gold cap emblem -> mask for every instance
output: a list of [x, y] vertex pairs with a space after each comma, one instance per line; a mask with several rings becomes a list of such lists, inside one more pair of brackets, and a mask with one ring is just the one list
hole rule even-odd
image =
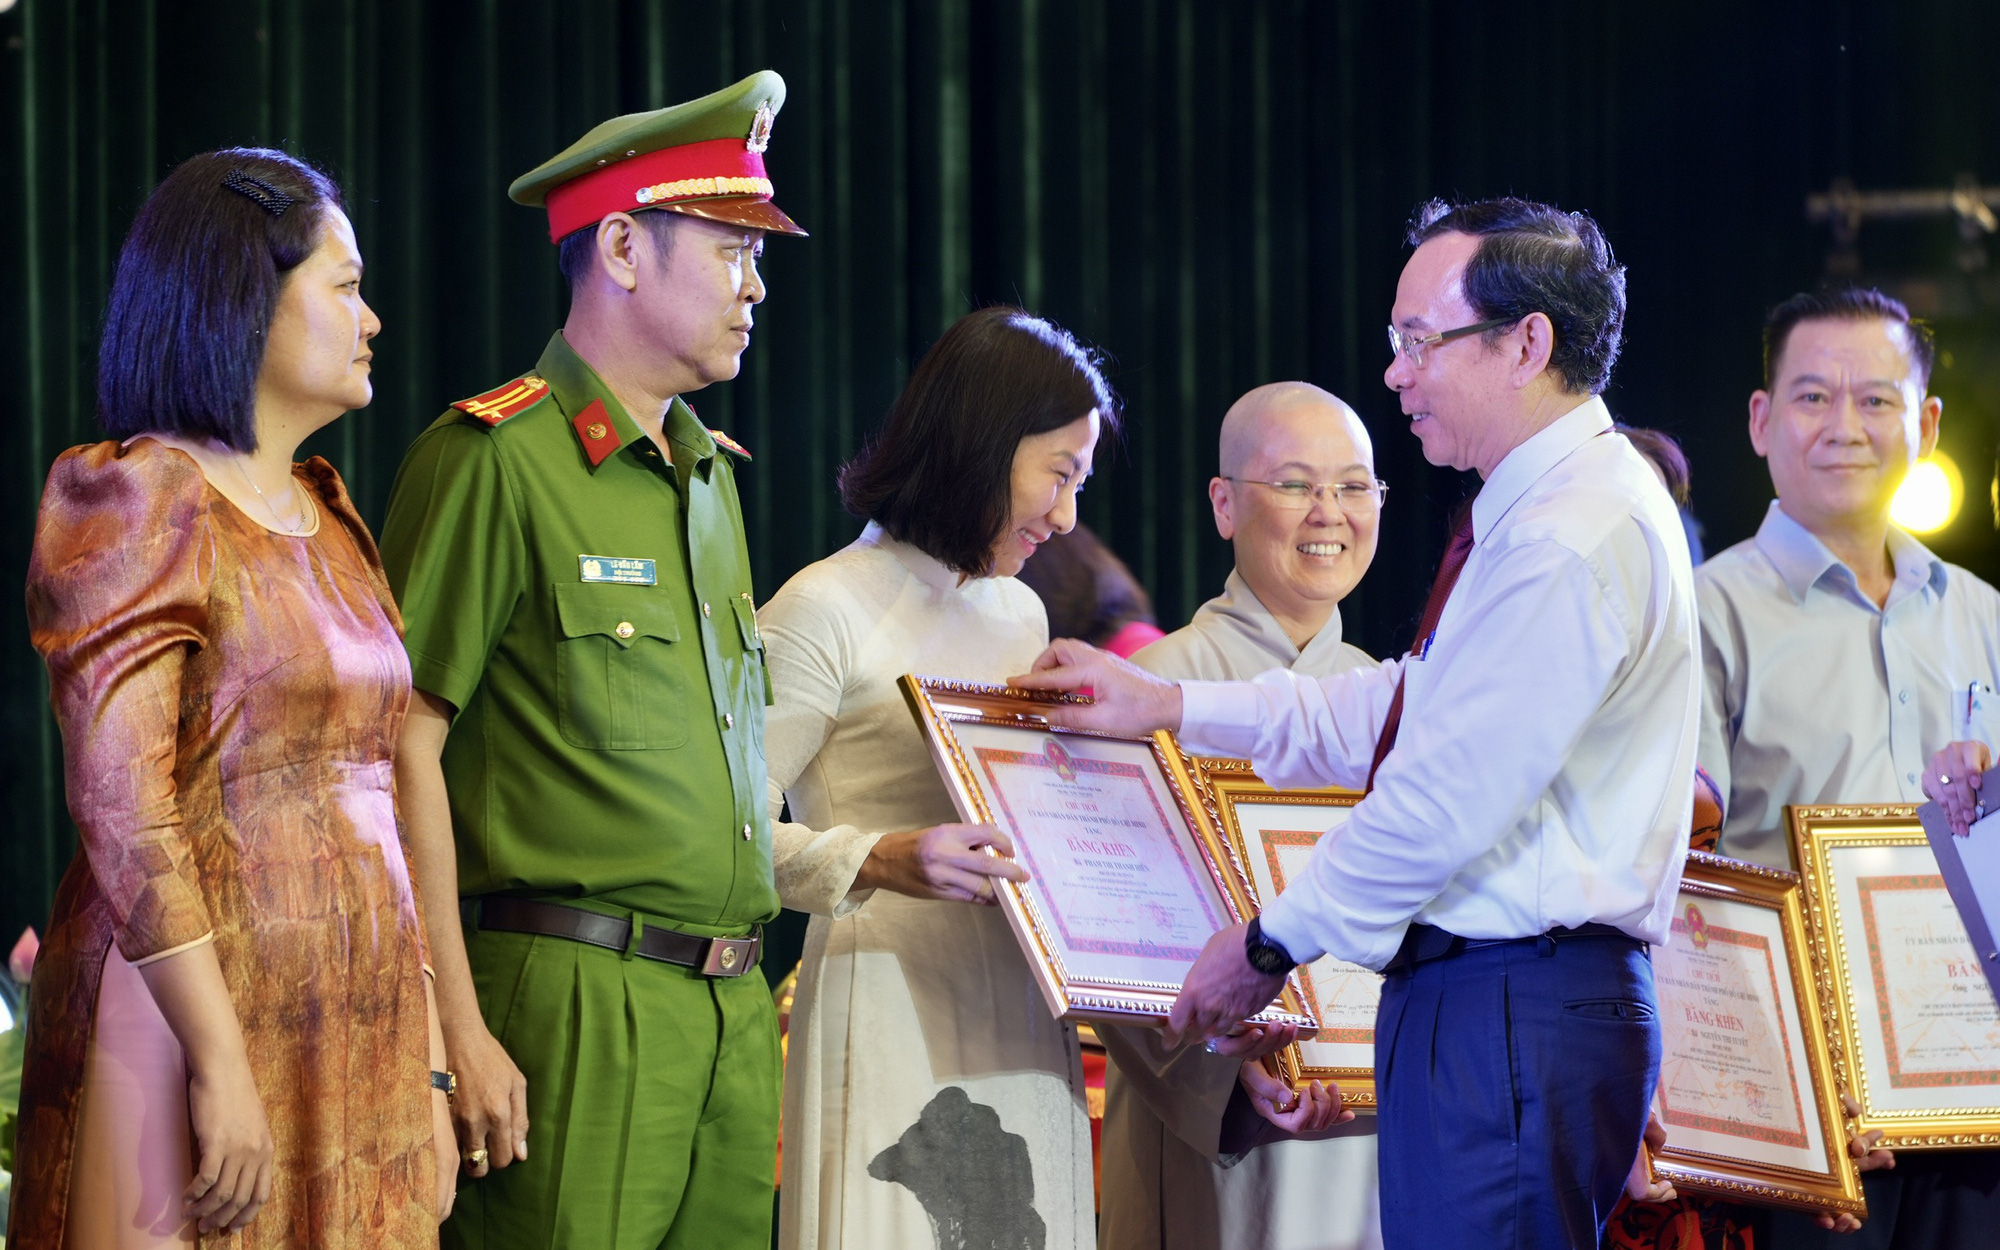
[[768, 99], [757, 108], [750, 132], [746, 140], [746, 151], [750, 153], [762, 153], [768, 148], [776, 113]]

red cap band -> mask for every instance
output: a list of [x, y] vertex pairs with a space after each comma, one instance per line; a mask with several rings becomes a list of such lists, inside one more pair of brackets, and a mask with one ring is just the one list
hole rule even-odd
[[676, 201], [724, 196], [743, 196], [769, 200], [774, 193], [761, 154], [748, 151], [744, 140], [727, 138], [674, 146], [626, 158], [583, 175], [550, 190], [545, 199], [552, 241], [596, 224], [611, 212], [629, 212]]

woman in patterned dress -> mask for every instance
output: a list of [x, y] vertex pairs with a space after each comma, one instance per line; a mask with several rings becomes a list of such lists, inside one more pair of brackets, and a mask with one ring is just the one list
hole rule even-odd
[[100, 352], [99, 421], [111, 441], [67, 450], [49, 472], [27, 585], [31, 635], [48, 668], [80, 848], [61, 884], [34, 976], [18, 1144], [12, 1244], [44, 1250], [196, 1244], [297, 1248], [433, 1246], [457, 1167], [444, 1093], [431, 1088], [443, 1052], [423, 967], [423, 938], [393, 804], [392, 753], [411, 684], [397, 617], [371, 537], [326, 461], [291, 462], [304, 437], [371, 398], [369, 343], [381, 326], [358, 292], [362, 263], [336, 189], [321, 173], [275, 150], [234, 149], [197, 156], [173, 170], [142, 207], [119, 258]]

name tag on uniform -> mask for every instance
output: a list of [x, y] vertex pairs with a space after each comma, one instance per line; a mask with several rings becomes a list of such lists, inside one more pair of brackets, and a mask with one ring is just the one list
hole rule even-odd
[[657, 584], [655, 560], [648, 558], [627, 558], [580, 555], [580, 577], [584, 583], [610, 583], [651, 586]]

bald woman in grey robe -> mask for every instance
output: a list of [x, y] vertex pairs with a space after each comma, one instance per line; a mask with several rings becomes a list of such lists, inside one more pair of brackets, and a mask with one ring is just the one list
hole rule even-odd
[[[1268, 1140], [1275, 1131], [1247, 1110], [1238, 1061], [1192, 1046], [1165, 1052], [1155, 1029], [1100, 1028], [1111, 1057], [1103, 1131], [1100, 1243], [1104, 1250], [1371, 1250], [1380, 1246], [1374, 1115], [1364, 1115], [1313, 1140]], [[1233, 545], [1236, 561], [1222, 594], [1199, 609], [1190, 624], [1136, 653], [1134, 663], [1175, 680], [1246, 680], [1278, 666], [1318, 678], [1376, 662], [1342, 639], [1339, 603], [1359, 581], [1375, 554], [1381, 495], [1358, 488], [1376, 485], [1371, 442], [1356, 413], [1336, 397], [1306, 383], [1275, 383], [1249, 392], [1228, 410], [1220, 439], [1220, 472], [1208, 488], [1218, 530]], [[1332, 489], [1299, 490], [1299, 482]]]

